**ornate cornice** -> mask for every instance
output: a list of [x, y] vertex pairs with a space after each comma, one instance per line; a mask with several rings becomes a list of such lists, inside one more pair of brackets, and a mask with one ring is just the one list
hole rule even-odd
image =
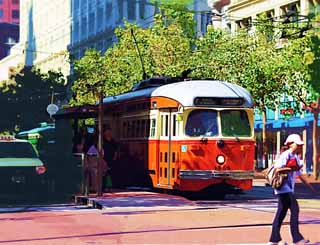
[[239, 9], [245, 7], [256, 4], [256, 3], [264, 1], [265, 0], [240, 0], [235, 3], [231, 3], [228, 8], [228, 12], [231, 12]]

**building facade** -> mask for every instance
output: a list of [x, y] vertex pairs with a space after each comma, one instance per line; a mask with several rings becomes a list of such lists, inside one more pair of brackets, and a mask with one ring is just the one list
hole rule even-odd
[[288, 14], [288, 13], [293, 14], [303, 15], [305, 16], [312, 12], [318, 11], [317, 8], [320, 2], [319, 0], [231, 0], [227, 13], [230, 23], [231, 31], [235, 32], [242, 28], [247, 28], [251, 26], [252, 22], [256, 19], [259, 14], [266, 13], [268, 17], [280, 18]]
[[[49, 0], [23, 0], [20, 5], [20, 16], [21, 20], [20, 31], [20, 44], [12, 48], [23, 50], [23, 64], [30, 66], [35, 66], [44, 72], [51, 70], [61, 71], [67, 78], [72, 71], [70, 64], [69, 53], [73, 58], [80, 59], [88, 48], [94, 48], [104, 53], [116, 40], [114, 30], [119, 26], [123, 25], [124, 21], [133, 22], [143, 27], [147, 27], [152, 25], [154, 16], [158, 9], [156, 5], [149, 0], [141, 0], [137, 1], [129, 0], [57, 0], [53, 1]], [[211, 18], [210, 11], [213, 9], [208, 0], [196, 0], [189, 8], [195, 12], [195, 19], [197, 22], [197, 31], [199, 36], [206, 32], [207, 25], [211, 23]], [[3, 61], [2, 65], [7, 65]], [[13, 2], [16, 0], [9, 0]]]
[[154, 11], [154, 6], [150, 4], [145, 0], [137, 1], [115, 0], [112, 1], [108, 0], [71, 0], [72, 8], [72, 21], [71, 25], [72, 35], [71, 42], [69, 46], [70, 53], [77, 59], [81, 58], [88, 48], [94, 48], [99, 51], [104, 52], [115, 42], [114, 29], [124, 24], [122, 20], [127, 20], [130, 22], [135, 22], [142, 26], [148, 26], [151, 21], [152, 23], [152, 18]]
[[19, 8], [20, 0], [0, 0], [0, 22], [14, 23], [18, 24], [19, 22], [20, 16], [20, 12]]
[[[137, 1], [127, 0], [71, 0], [72, 17], [71, 28], [72, 33], [71, 42], [68, 48], [73, 57], [78, 58], [82, 57], [88, 48], [94, 48], [97, 50], [104, 52], [116, 41], [114, 31], [116, 28], [123, 25], [124, 21], [135, 23], [142, 27], [147, 27], [152, 25], [154, 16], [158, 11], [157, 5], [148, 0], [141, 0]], [[195, 12], [195, 18], [197, 25], [197, 32], [199, 36], [206, 32], [206, 28], [209, 23], [211, 23], [211, 16], [209, 13], [213, 8], [207, 0], [199, 0], [194, 2], [192, 6], [188, 6]]]
[[70, 43], [71, 39], [71, 15], [70, 0], [57, 0], [53, 1], [49, 0], [26, 0], [21, 3], [20, 43], [23, 47], [24, 51], [24, 64], [28, 66], [34, 65], [41, 69], [44, 72], [52, 70], [62, 71], [67, 76], [69, 73], [69, 61], [67, 51], [67, 47]]

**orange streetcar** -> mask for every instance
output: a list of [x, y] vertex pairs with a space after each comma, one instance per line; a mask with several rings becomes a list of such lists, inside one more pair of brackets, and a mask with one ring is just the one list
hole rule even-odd
[[182, 81], [165, 78], [152, 78], [138, 83], [130, 92], [105, 98], [103, 102], [105, 114], [104, 123], [112, 128], [113, 136], [119, 143], [119, 158], [114, 170], [115, 184], [124, 185], [151, 185], [156, 188], [171, 189], [194, 192], [221, 185], [246, 190], [251, 189], [254, 172], [254, 151], [255, 147], [253, 113], [253, 101], [248, 91], [237, 85], [222, 81], [210, 80], [194, 80]]

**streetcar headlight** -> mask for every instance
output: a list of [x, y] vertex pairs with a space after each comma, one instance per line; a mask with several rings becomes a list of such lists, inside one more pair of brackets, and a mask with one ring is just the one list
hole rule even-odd
[[224, 164], [225, 162], [225, 157], [222, 155], [218, 155], [216, 159], [217, 163], [220, 164]]

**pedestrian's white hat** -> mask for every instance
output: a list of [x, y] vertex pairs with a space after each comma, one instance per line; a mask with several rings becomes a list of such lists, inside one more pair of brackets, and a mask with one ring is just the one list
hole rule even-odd
[[301, 140], [300, 135], [296, 134], [290, 134], [287, 138], [284, 144], [285, 145], [287, 145], [291, 143], [296, 143], [298, 145], [302, 145], [305, 143]]

